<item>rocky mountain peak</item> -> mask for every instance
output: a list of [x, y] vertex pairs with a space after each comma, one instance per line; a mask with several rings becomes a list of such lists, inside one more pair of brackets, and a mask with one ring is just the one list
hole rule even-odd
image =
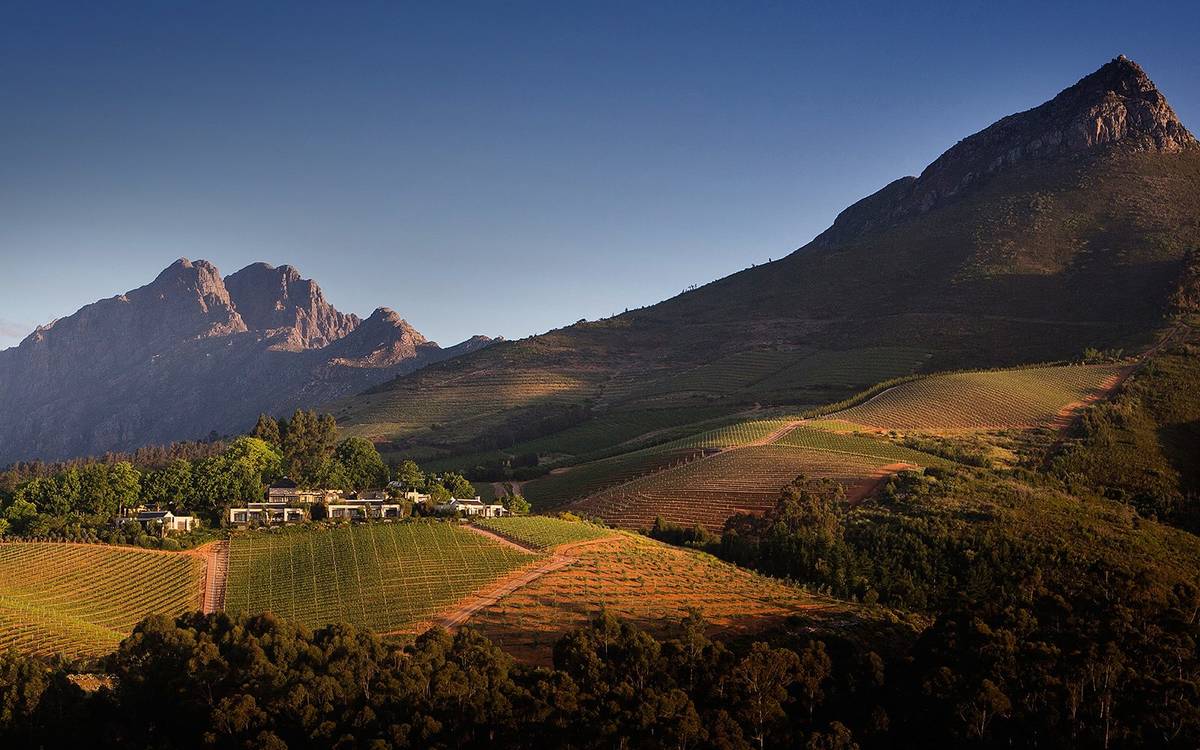
[[388, 307], [378, 307], [373, 312], [361, 325], [362, 328], [373, 327], [402, 330], [415, 336], [423, 343], [426, 339], [402, 317], [395, 311]]
[[25, 458], [62, 458], [222, 432], [244, 431], [259, 413], [286, 413], [296, 408], [310, 408], [367, 389], [387, 379], [482, 346], [478, 341], [445, 349], [426, 339], [393, 310], [379, 307], [366, 321], [340, 312], [326, 300], [319, 286], [292, 267], [255, 263], [225, 278], [211, 262], [181, 258], [162, 271], [148, 285], [88, 305], [35, 331], [18, 347], [0, 351], [0, 464]]
[[302, 278], [298, 270], [289, 265], [275, 267], [265, 263], [254, 263], [227, 277], [224, 282], [236, 307], [249, 328], [276, 339], [275, 348], [294, 350], [320, 348], [345, 336], [357, 328], [359, 321], [356, 316], [341, 313], [327, 302], [317, 282]]
[[905, 177], [843, 211], [832, 227], [816, 239], [815, 245], [828, 246], [870, 231], [882, 229], [945, 204], [996, 173], [1025, 162], [1098, 153], [1107, 148], [1171, 153], [1198, 148], [1197, 139], [1184, 127], [1159, 90], [1138, 64], [1121, 54], [1038, 107], [1006, 117], [955, 145], [930, 164], [917, 178]]

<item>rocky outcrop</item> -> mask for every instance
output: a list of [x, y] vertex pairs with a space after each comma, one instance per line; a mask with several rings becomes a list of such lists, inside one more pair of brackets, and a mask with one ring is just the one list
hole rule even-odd
[[228, 432], [246, 429], [260, 412], [280, 413], [345, 396], [440, 360], [487, 345], [491, 340], [479, 336], [449, 350], [429, 341], [393, 311], [382, 307], [365, 321], [336, 310], [325, 298], [319, 286], [290, 266], [251, 265], [224, 279], [212, 263], [179, 259], [146, 286], [87, 306], [70, 316], [38, 328], [17, 347], [0, 352], [0, 464], [34, 458], [53, 459]]
[[1184, 127], [1154, 83], [1136, 63], [1121, 55], [1041, 106], [1007, 117], [963, 140], [928, 166], [919, 177], [904, 177], [846, 209], [814, 243], [815, 247], [829, 247], [869, 232], [887, 228], [953, 200], [1007, 167], [1028, 161], [1081, 156], [1109, 148], [1172, 153], [1198, 148], [1197, 139]]
[[354, 331], [360, 322], [356, 316], [341, 313], [326, 301], [319, 286], [311, 280], [302, 278], [296, 269], [288, 265], [274, 267], [264, 263], [255, 263], [229, 276], [224, 281], [230, 297], [249, 328], [260, 331], [274, 338], [273, 349], [295, 351], [324, 347]]

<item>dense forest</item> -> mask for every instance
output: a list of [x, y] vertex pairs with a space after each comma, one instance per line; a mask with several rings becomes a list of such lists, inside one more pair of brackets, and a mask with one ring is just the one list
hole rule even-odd
[[453, 635], [434, 628], [402, 648], [349, 625], [336, 624], [312, 632], [272, 616], [187, 615], [176, 620], [149, 618], [102, 665], [109, 676], [85, 693], [62, 664], [9, 654], [0, 658], [0, 742], [9, 747], [78, 747], [80, 727], [87, 727], [89, 746], [156, 748], [545, 748], [734, 748], [799, 747], [816, 749], [931, 747], [1195, 747], [1200, 740], [1200, 713], [1196, 709], [1195, 613], [1200, 602], [1192, 588], [1173, 592], [1168, 606], [1154, 612], [1105, 603], [1103, 591], [1066, 598], [1031, 581], [1020, 595], [953, 607], [899, 654], [880, 653], [849, 639], [816, 639], [789, 625], [758, 641], [726, 643], [706, 637], [703, 621], [693, 615], [677, 625], [675, 636], [664, 641], [606, 614], [558, 642], [550, 668], [521, 666], [469, 627]]

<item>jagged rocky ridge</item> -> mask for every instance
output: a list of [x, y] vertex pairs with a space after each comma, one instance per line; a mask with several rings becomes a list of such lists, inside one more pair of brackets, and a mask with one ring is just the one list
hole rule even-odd
[[38, 458], [51, 459], [135, 448], [145, 444], [200, 437], [246, 429], [260, 412], [277, 413], [319, 405], [437, 361], [487, 346], [492, 340], [480, 336], [446, 349], [428, 340], [392, 310], [381, 307], [365, 320], [333, 308], [314, 281], [302, 278], [296, 268], [255, 263], [225, 278], [208, 261], [179, 259], [146, 286], [87, 306], [70, 316], [38, 328], [17, 347], [0, 352], [0, 463]]

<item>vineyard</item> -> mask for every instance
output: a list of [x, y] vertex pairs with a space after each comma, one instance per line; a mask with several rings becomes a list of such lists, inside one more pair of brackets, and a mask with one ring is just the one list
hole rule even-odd
[[831, 432], [805, 427], [797, 427], [777, 440], [775, 444], [875, 458], [891, 463], [905, 463], [921, 466], [942, 467], [951, 465], [952, 462], [938, 456], [912, 449], [880, 439], [861, 435]]
[[43, 654], [60, 653], [68, 657], [95, 656], [108, 653], [131, 632], [135, 624], [151, 614], [177, 615], [200, 607], [205, 564], [202, 558], [193, 554], [156, 552], [127, 547], [40, 542], [0, 543], [0, 650], [14, 648], [19, 651]]
[[294, 528], [275, 533], [250, 532], [232, 538], [226, 598], [227, 611], [272, 611], [315, 628], [334, 621], [348, 621], [383, 633], [413, 626], [531, 560], [531, 556], [448, 522], [411, 522], [368, 524], [321, 529]]
[[852, 487], [868, 481], [880, 467], [892, 462], [888, 459], [824, 450], [814, 450], [777, 444], [736, 449], [618, 486], [586, 498], [571, 505], [574, 511], [601, 518], [614, 526], [639, 529], [649, 527], [657, 517], [683, 525], [698, 524], [718, 531], [730, 516], [740, 512], [762, 512], [774, 506], [782, 489], [800, 475], [837, 480]]
[[520, 517], [509, 516], [500, 518], [482, 519], [476, 522], [480, 527], [498, 534], [525, 546], [546, 550], [566, 544], [600, 538], [613, 533], [600, 526], [578, 521], [571, 521], [543, 516], [534, 516]]
[[904, 383], [881, 393], [864, 403], [830, 416], [838, 419], [876, 428], [900, 430], [938, 430], [1030, 427], [1052, 423], [1064, 408], [1101, 393], [1119, 378], [1125, 368], [1114, 365], [1076, 365], [939, 375]]
[[665, 449], [719, 449], [744, 446], [766, 440], [771, 434], [783, 429], [795, 421], [789, 418], [778, 418], [776, 419], [747, 420], [692, 435], [661, 446]]
[[559, 506], [573, 499], [580, 498], [608, 487], [675, 466], [687, 463], [703, 455], [703, 451], [699, 449], [683, 449], [673, 450], [661, 446], [619, 455], [614, 457], [575, 466], [555, 472], [523, 485], [522, 491], [525, 497], [539, 509]]
[[754, 632], [777, 624], [790, 615], [799, 615], [816, 624], [856, 614], [852, 607], [816, 597], [804, 591], [719, 561], [708, 555], [665, 545], [636, 535], [615, 532], [615, 537], [574, 550], [575, 563], [550, 573], [513, 592], [474, 615], [468, 624], [523, 660], [547, 664], [556, 641], [571, 630], [581, 626], [603, 609], [662, 635], [693, 607], [698, 608], [713, 630], [734, 633]]

